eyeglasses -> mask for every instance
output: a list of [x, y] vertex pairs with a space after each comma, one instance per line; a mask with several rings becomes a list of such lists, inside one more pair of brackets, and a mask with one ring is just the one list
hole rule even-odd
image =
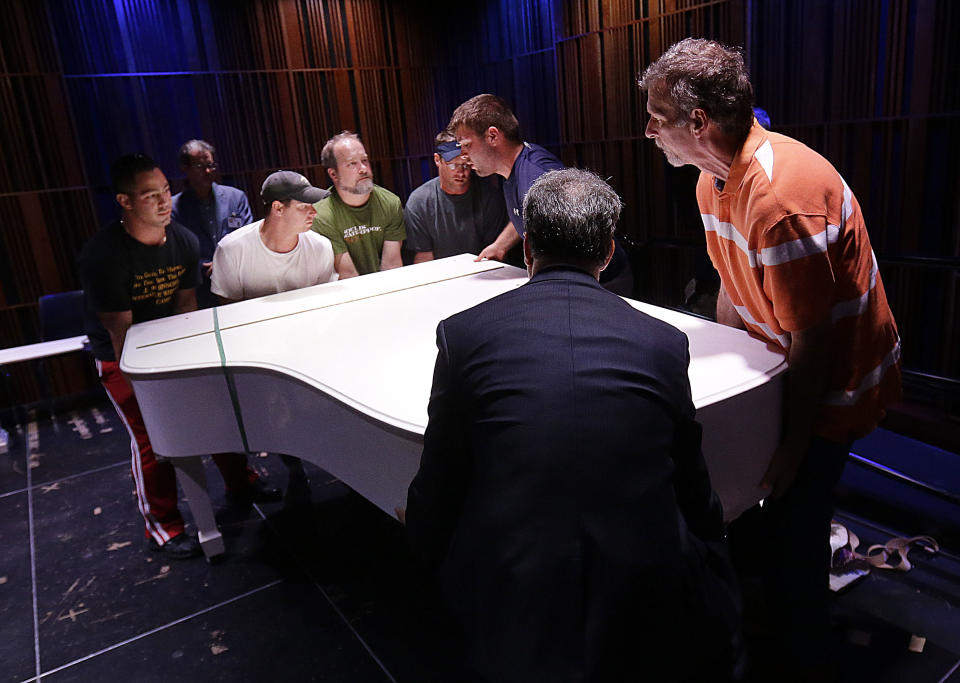
[[190, 167], [197, 170], [210, 170], [212, 171], [217, 169], [217, 165], [214, 163], [206, 164], [208, 163], [191, 163]]
[[453, 171], [458, 170], [468, 172], [471, 168], [470, 164], [466, 163], [446, 163], [447, 168]]

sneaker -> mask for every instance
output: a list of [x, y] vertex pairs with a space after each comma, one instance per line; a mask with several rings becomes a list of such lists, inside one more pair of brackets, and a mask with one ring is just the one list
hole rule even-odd
[[161, 545], [152, 536], [149, 540], [149, 546], [152, 551], [162, 553], [168, 558], [177, 560], [188, 559], [201, 555], [202, 551], [198, 540], [195, 535], [182, 532]]
[[228, 490], [225, 495], [228, 504], [235, 507], [248, 507], [255, 503], [266, 503], [279, 502], [283, 496], [282, 491], [278, 488], [268, 486], [263, 479], [259, 479], [242, 491], [232, 491]]

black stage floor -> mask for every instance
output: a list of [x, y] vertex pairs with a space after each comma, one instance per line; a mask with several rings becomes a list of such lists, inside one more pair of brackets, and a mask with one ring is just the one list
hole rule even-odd
[[[106, 401], [62, 411], [58, 418], [33, 420], [0, 460], [0, 681], [258, 681], [399, 682], [462, 681], [460, 642], [444, 616], [430, 582], [419, 573], [405, 550], [401, 526], [324, 472], [307, 464], [313, 502], [288, 510], [278, 503], [239, 513], [224, 506], [222, 482], [211, 463], [209, 481], [227, 546], [227, 557], [212, 566], [203, 560], [169, 561], [147, 551], [129, 472], [129, 438]], [[845, 681], [960, 682], [960, 558], [947, 552], [929, 557], [911, 554], [915, 569], [905, 574], [878, 570], [835, 597], [835, 639], [841, 650]], [[866, 543], [885, 540], [896, 530], [870, 521], [859, 508], [842, 516]], [[281, 487], [287, 471], [275, 455], [251, 460]], [[926, 638], [922, 653], [907, 649], [912, 635]], [[625, 680], [643, 680], [639, 661], [636, 677], [625, 671]], [[900, 529], [915, 535], [925, 529]]]

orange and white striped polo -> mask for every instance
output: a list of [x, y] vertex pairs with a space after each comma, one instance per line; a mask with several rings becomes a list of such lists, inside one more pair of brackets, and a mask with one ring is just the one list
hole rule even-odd
[[721, 184], [711, 174], [701, 173], [696, 193], [705, 229], [708, 252], [734, 305], [751, 334], [788, 350], [791, 332], [807, 329], [827, 319], [831, 321], [829, 369], [825, 396], [814, 429], [819, 436], [840, 442], [869, 433], [884, 415], [884, 407], [900, 396], [900, 342], [859, 205], [841, 176], [826, 159], [796, 140], [767, 131], [755, 122], [745, 142], [736, 155], [726, 182]]

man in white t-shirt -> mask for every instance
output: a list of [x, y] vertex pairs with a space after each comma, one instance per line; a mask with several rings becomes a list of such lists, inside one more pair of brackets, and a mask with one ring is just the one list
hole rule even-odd
[[[224, 304], [292, 290], [336, 280], [333, 249], [329, 239], [310, 230], [316, 211], [313, 204], [328, 196], [329, 192], [312, 186], [303, 175], [290, 171], [278, 171], [267, 177], [260, 191], [268, 214], [264, 219], [238, 229], [221, 240], [214, 253], [211, 290]], [[281, 458], [289, 473], [285, 504], [309, 503], [310, 498], [309, 484], [301, 461], [293, 456], [281, 454]]]
[[333, 249], [329, 239], [309, 230], [316, 212], [312, 204], [329, 195], [327, 191], [312, 186], [304, 176], [292, 171], [277, 171], [269, 176], [262, 185], [261, 195], [267, 210], [266, 218], [238, 229], [221, 240], [214, 252], [211, 291], [219, 297], [221, 303], [229, 303], [324, 283], [336, 279]]

